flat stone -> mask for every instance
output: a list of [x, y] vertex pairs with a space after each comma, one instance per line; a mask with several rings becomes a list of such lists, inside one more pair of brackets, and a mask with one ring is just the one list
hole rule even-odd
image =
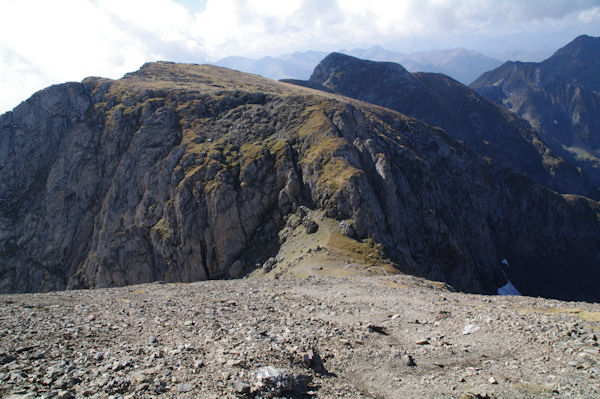
[[59, 391], [56, 397], [58, 399], [74, 399], [75, 397], [72, 392], [68, 391]]
[[182, 383], [178, 385], [178, 392], [183, 393], [192, 391], [194, 388], [192, 384], [186, 383]]
[[384, 335], [388, 335], [388, 334], [383, 326], [378, 325], [374, 324], [368, 324], [367, 327], [368, 330], [374, 332]]
[[247, 383], [243, 381], [239, 380], [235, 380], [232, 384], [232, 387], [235, 393], [240, 394], [245, 394], [250, 392], [251, 386]]

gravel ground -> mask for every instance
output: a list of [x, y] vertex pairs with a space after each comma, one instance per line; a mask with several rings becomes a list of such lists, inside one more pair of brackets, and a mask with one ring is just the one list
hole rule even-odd
[[187, 284], [151, 284], [119, 288], [0, 296], [0, 395], [5, 398], [152, 398], [156, 397], [199, 398], [411, 398], [600, 397], [600, 353], [597, 340], [600, 333], [600, 305], [521, 297], [494, 297], [453, 293], [436, 283], [407, 276], [333, 278], [209, 281]]

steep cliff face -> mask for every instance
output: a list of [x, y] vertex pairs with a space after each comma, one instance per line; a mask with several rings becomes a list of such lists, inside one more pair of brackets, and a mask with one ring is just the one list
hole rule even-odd
[[[389, 110], [353, 100], [214, 67], [153, 62], [117, 81], [96, 78], [47, 88], [0, 118], [0, 285], [0, 291], [41, 291], [64, 288], [114, 286], [159, 280], [188, 281], [239, 276], [278, 251], [277, 233], [291, 214], [301, 205], [321, 210], [330, 218], [351, 222], [359, 238], [377, 241], [399, 268], [444, 281], [462, 290], [491, 293], [506, 283], [505, 272], [522, 293], [555, 297], [599, 299], [595, 283], [600, 275], [600, 228], [598, 203], [581, 197], [560, 195], [489, 160], [485, 162], [441, 131]], [[507, 258], [511, 267], [503, 269], [502, 260]]]
[[429, 73], [410, 73], [399, 64], [364, 60], [333, 52], [321, 61], [308, 81], [288, 81], [292, 83], [336, 93], [389, 108], [444, 129], [454, 138], [462, 141], [478, 154], [489, 157], [530, 177], [536, 181], [564, 193], [572, 193], [600, 199], [600, 192], [574, 165], [571, 155], [557, 143], [543, 139], [522, 120], [499, 106], [487, 100], [466, 86], [444, 75]]
[[549, 58], [539, 63], [507, 62], [493, 71], [485, 73], [470, 85], [473, 89], [499, 104], [505, 106], [528, 121], [548, 139], [555, 139], [564, 147], [575, 154], [578, 166], [584, 169], [596, 186], [600, 186], [600, 37], [580, 36], [564, 47], [558, 50]]

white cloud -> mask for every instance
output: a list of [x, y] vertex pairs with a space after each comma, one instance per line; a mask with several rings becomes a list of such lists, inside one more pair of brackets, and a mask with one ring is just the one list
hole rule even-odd
[[204, 55], [200, 44], [189, 36], [189, 29], [193, 16], [183, 7], [169, 0], [136, 1], [90, 0], [27, 1], [19, 0], [3, 0], [0, 6], [0, 112], [11, 109], [34, 92], [51, 84], [77, 80], [93, 75], [117, 78], [151, 60], [171, 58], [183, 61], [202, 60]]
[[92, 75], [116, 78], [148, 61], [163, 59], [186, 62], [213, 60], [229, 55], [273, 55], [307, 49], [326, 50], [381, 45], [403, 52], [461, 46], [489, 53], [520, 49], [544, 49], [560, 47], [579, 34], [600, 35], [600, 0], [405, 0], [401, 1], [381, 0], [206, 0], [194, 3], [189, 0], [3, 0], [0, 4], [0, 112], [8, 110], [37, 90], [54, 83], [77, 80]]
[[594, 23], [600, 21], [600, 7], [595, 7], [595, 8], [584, 10], [578, 14], [578, 18], [579, 22], [587, 25], [588, 24]]
[[[496, 38], [535, 31], [539, 33], [565, 31], [564, 40], [549, 45], [556, 46], [566, 43], [575, 29], [579, 29], [579, 33], [600, 34], [600, 2], [596, 0], [407, 0], [400, 1], [380, 0], [303, 0], [286, 1], [264, 0], [208, 0], [204, 12], [196, 15], [192, 28], [192, 36], [203, 43], [209, 57], [214, 59], [234, 54], [241, 55], [271, 55], [305, 49], [335, 50], [342, 47], [365, 46], [377, 44], [388, 44], [405, 51], [426, 50], [417, 46], [427, 45], [436, 47], [453, 46], [469, 47], [470, 41], [481, 47], [481, 37], [492, 36]], [[506, 43], [512, 45], [527, 45], [527, 37], [521, 37], [521, 43]], [[540, 44], [537, 37], [535, 43], [530, 43], [531, 48]], [[551, 43], [552, 37], [545, 41]]]

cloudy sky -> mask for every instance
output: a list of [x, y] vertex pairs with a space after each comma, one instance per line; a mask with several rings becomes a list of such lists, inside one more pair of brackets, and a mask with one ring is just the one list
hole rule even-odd
[[91, 75], [117, 78], [138, 68], [146, 61], [163, 60], [200, 63], [213, 61], [229, 55], [259, 56], [276, 55], [311, 49], [325, 51], [368, 47], [379, 44], [388, 49], [407, 53], [424, 50], [462, 47], [477, 50], [492, 56], [508, 51], [531, 51], [557, 49], [581, 33], [600, 37], [600, 0], [307, 0], [0, 0], [0, 113], [9, 110], [38, 90], [55, 83], [80, 80]]

